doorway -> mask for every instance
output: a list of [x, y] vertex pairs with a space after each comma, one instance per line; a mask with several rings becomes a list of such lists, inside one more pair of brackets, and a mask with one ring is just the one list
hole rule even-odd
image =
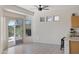
[[12, 18], [8, 19], [8, 47], [15, 46], [13, 45], [18, 45], [23, 43], [23, 20], [21, 19], [10, 19]]

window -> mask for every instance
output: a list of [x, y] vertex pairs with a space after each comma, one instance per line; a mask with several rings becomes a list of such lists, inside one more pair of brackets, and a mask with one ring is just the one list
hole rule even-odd
[[54, 21], [59, 21], [59, 16], [54, 16]]
[[55, 22], [59, 21], [59, 16], [48, 16], [44, 17], [40, 17], [40, 22], [52, 22], [57, 21]]
[[40, 17], [40, 22], [45, 22], [45, 17]]
[[46, 22], [50, 22], [53, 21], [53, 16], [47, 16], [46, 18]]

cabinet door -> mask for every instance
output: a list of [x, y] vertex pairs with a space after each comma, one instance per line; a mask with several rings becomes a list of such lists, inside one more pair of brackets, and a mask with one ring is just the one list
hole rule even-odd
[[79, 28], [79, 16], [72, 16], [71, 20], [72, 28]]
[[79, 54], [79, 41], [70, 41], [69, 44], [70, 42], [69, 46], [70, 44], [70, 54]]

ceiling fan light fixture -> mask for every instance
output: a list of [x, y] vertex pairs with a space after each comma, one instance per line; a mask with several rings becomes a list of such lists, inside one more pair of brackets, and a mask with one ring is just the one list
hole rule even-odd
[[38, 8], [39, 11], [42, 11], [42, 8]]

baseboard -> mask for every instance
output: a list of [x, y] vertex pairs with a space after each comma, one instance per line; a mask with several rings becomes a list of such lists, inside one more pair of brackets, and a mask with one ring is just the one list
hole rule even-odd
[[44, 44], [55, 45], [60, 45], [58, 44], [54, 44], [48, 43], [36, 42], [31, 42], [33, 43], [37, 43]]

